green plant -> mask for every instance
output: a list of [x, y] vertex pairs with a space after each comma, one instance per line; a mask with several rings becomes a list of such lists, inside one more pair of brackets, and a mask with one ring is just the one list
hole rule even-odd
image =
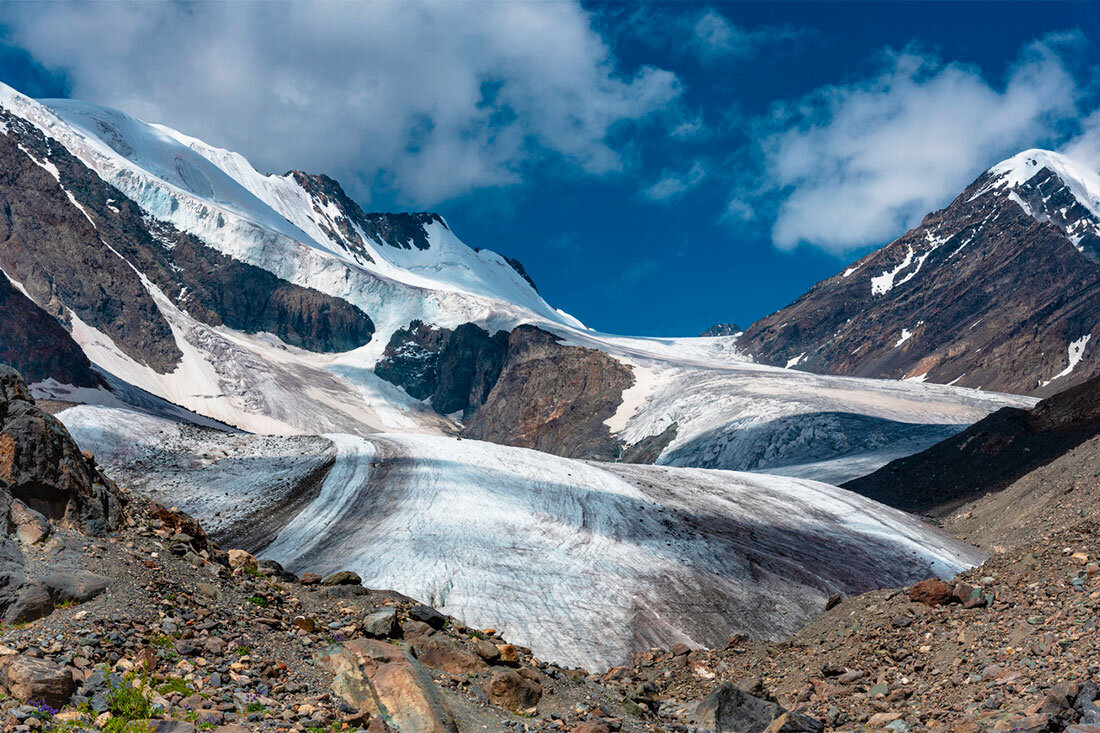
[[178, 693], [185, 696], [191, 695], [193, 691], [189, 685], [182, 679], [178, 678], [170, 678], [163, 683], [157, 688], [159, 693], [165, 696], [174, 693]]
[[239, 656], [244, 656], [250, 653], [252, 649], [252, 647], [248, 645], [241, 645], [236, 648], [235, 653]]
[[261, 703], [257, 702], [250, 702], [246, 704], [246, 712], [252, 713], [263, 712], [267, 712], [267, 707]]
[[247, 599], [248, 603], [265, 609], [268, 605], [267, 599], [261, 596], [255, 595]]
[[243, 570], [244, 573], [250, 576], [258, 578], [264, 576], [258, 568], [246, 566]]

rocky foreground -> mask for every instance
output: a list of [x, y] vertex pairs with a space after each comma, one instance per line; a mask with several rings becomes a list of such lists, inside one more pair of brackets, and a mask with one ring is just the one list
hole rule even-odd
[[[637, 654], [632, 665], [595, 675], [542, 662], [490, 629], [474, 629], [398, 593], [365, 588], [354, 573], [292, 575], [273, 562], [216, 546], [193, 518], [118, 488], [96, 468], [94, 456], [79, 453], [59, 422], [35, 407], [16, 373], [0, 369], [0, 497], [4, 502], [0, 587], [0, 731], [293, 731], [509, 731], [713, 731], [930, 730], [1099, 731], [1100, 644], [1095, 629], [1100, 597], [1096, 464], [1100, 438], [1042, 469], [1041, 489], [1026, 481], [958, 510], [946, 527], [987, 542], [1011, 529], [1012, 545], [990, 545], [992, 560], [950, 582], [928, 580], [906, 589], [832, 599], [825, 615], [782, 643], [764, 643], [735, 638], [723, 649], [655, 649]], [[1037, 512], [1005, 512], [1004, 497], [1025, 493]]]

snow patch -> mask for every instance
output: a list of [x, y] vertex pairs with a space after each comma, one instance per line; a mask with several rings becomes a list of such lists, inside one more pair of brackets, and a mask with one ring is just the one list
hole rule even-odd
[[1042, 382], [1043, 388], [1058, 379], [1069, 375], [1082, 360], [1086, 347], [1091, 338], [1091, 334], [1087, 334], [1069, 344], [1068, 351], [1068, 355], [1069, 365], [1063, 370], [1054, 376], [1049, 380]]

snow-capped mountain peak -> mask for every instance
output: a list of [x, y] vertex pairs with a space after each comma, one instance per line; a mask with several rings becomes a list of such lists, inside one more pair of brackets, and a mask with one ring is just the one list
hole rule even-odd
[[1048, 221], [1060, 227], [1079, 251], [1095, 259], [1100, 255], [1100, 190], [1100, 174], [1084, 165], [1062, 154], [1042, 149], [1031, 149], [1022, 152], [992, 167], [986, 174], [988, 181], [975, 197], [991, 192], [1002, 194], [1006, 192], [1010, 199], [1039, 221]]

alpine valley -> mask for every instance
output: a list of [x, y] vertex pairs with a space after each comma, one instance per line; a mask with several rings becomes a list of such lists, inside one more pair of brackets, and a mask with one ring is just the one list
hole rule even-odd
[[[0, 87], [0, 362], [0, 451], [0, 614], [8, 624], [0, 651], [0, 706], [18, 731], [41, 728], [30, 701], [66, 708], [73, 726], [142, 721], [156, 731], [357, 729], [374, 731], [547, 730], [815, 731], [830, 728], [938, 729], [965, 720], [976, 730], [1062, 730], [1099, 721], [1095, 668], [1067, 658], [1093, 644], [1082, 619], [1098, 608], [1096, 539], [1078, 524], [1095, 520], [1094, 452], [1100, 336], [1100, 176], [1056, 153], [1030, 149], [989, 169], [943, 210], [746, 330], [719, 324], [700, 337], [644, 338], [599, 333], [545, 301], [524, 265], [506, 254], [466, 246], [439, 213], [366, 213], [333, 178], [315, 172], [260, 173], [243, 156], [120, 112], [69, 99], [37, 101]], [[972, 651], [954, 666], [933, 650], [966, 639]], [[118, 702], [122, 690], [157, 706], [138, 715]], [[1036, 502], [1022, 513], [1003, 497]]]

